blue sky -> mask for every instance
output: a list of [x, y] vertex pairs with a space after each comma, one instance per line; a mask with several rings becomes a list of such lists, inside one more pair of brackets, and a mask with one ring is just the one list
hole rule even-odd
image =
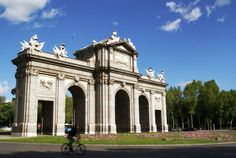
[[120, 37], [125, 38], [130, 37], [139, 52], [138, 63], [140, 73], [145, 74], [145, 69], [151, 66], [157, 72], [163, 69], [169, 86], [182, 86], [194, 79], [204, 81], [215, 79], [221, 90], [236, 89], [236, 30], [236, 2], [232, 0], [135, 0], [121, 0], [117, 1], [105, 0], [8, 0], [0, 0], [0, 62], [0, 95], [4, 95], [9, 99], [13, 98], [10, 93], [11, 89], [15, 87], [15, 77], [16, 68], [11, 62], [17, 55], [21, 47], [20, 42], [25, 40], [28, 41], [32, 35], [37, 34], [40, 42], [46, 42], [43, 50], [47, 52], [51, 52], [54, 45], [59, 45], [64, 42], [70, 58], [73, 58], [73, 52], [91, 43], [92, 39], [98, 41], [110, 36], [113, 30], [117, 30]]

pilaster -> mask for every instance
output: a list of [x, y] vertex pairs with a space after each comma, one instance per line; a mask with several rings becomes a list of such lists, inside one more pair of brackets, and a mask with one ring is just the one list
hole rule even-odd
[[114, 134], [118, 133], [117, 132], [116, 130], [115, 115], [115, 97], [113, 96], [114, 92], [114, 86], [113, 88], [114, 80], [110, 80], [109, 83], [109, 102], [108, 106], [109, 110], [108, 116], [109, 114], [109, 133]]
[[134, 85], [133, 92], [133, 97], [134, 113], [134, 131], [137, 133], [141, 133], [140, 119], [139, 112], [139, 102], [138, 98], [139, 100], [138, 95], [138, 85]]
[[56, 99], [54, 105], [54, 125], [55, 129], [54, 131], [55, 135], [60, 136], [65, 134], [64, 131], [65, 119], [66, 118], [61, 116], [65, 116], [65, 100], [64, 83], [65, 75], [63, 74], [59, 74], [57, 75], [56, 94]]
[[162, 131], [164, 132], [168, 132], [167, 116], [166, 111], [166, 94], [165, 90], [162, 94], [162, 122], [163, 126]]
[[154, 102], [153, 100], [154, 98], [154, 91], [151, 90], [150, 93], [150, 101], [149, 110], [150, 126], [151, 124], [150, 132], [157, 132], [157, 130], [155, 118]]
[[89, 114], [88, 119], [88, 133], [91, 134], [95, 134], [95, 90], [94, 88], [95, 84], [95, 80], [91, 79], [90, 79], [88, 83], [88, 98], [89, 102], [88, 105], [89, 103], [88, 107], [89, 109], [88, 116]]
[[[30, 67], [28, 67], [27, 69], [26, 67], [25, 73], [23, 77], [24, 79], [24, 83], [21, 83], [25, 86], [21, 88], [23, 88], [24, 96], [23, 94], [24, 97], [21, 103], [23, 107], [22, 108], [24, 109], [24, 113], [20, 115], [20, 118], [18, 115], [18, 119], [22, 120], [22, 122], [18, 122], [13, 128], [13, 132], [12, 130], [13, 135], [30, 136], [37, 136], [37, 130], [36, 132], [37, 122], [37, 112], [37, 99], [35, 93], [37, 90], [37, 78], [38, 74], [37, 70]], [[19, 106], [19, 104], [16, 105]]]

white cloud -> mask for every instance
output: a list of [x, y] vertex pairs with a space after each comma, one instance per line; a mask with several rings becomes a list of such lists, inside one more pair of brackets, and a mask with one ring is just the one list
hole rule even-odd
[[208, 18], [212, 13], [212, 12], [216, 10], [217, 8], [227, 6], [225, 5], [230, 5], [231, 4], [231, 0], [215, 0], [215, 3], [212, 5], [206, 5], [205, 10], [206, 8]]
[[196, 0], [192, 2], [191, 1], [190, 5], [196, 5], [202, 0]]
[[166, 24], [161, 26], [160, 29], [165, 31], [170, 32], [177, 31], [179, 29], [181, 21], [183, 21], [179, 18], [174, 21], [170, 22], [170, 21], [166, 23]]
[[117, 21], [112, 21], [113, 26], [115, 26], [119, 25], [119, 22]]
[[166, 5], [170, 10], [172, 12], [180, 14], [182, 17], [184, 19], [189, 22], [193, 21], [198, 20], [201, 16], [202, 15], [200, 7], [198, 7], [192, 8], [200, 2], [200, 0], [196, 0], [192, 2], [187, 5], [187, 6], [180, 3], [178, 4], [174, 3], [176, 2], [170, 1], [172, 2], [167, 2]]
[[43, 9], [50, 0], [0, 0], [0, 6], [4, 7], [4, 9], [3, 13], [0, 13], [0, 17], [3, 18], [4, 18], [14, 23], [28, 22], [35, 18], [36, 16], [35, 14], [38, 10]]
[[43, 25], [37, 22], [36, 21], [33, 25], [33, 28], [40, 28], [45, 27]]
[[192, 9], [192, 11], [187, 14], [184, 15], [184, 19], [188, 21], [189, 22], [198, 20], [201, 16], [202, 15], [201, 11], [199, 7], [195, 7], [197, 8]]
[[209, 17], [212, 13], [215, 8], [215, 6], [208, 6], [208, 4], [205, 8], [207, 12], [207, 17]]
[[223, 16], [218, 18], [217, 17], [216, 21], [222, 23], [224, 23], [225, 19], [225, 16]]
[[219, 7], [223, 7], [223, 6], [231, 4], [231, 0], [216, 0], [215, 5]]
[[167, 2], [166, 5], [171, 11], [172, 12], [178, 13], [181, 14], [186, 14], [184, 13], [188, 12], [188, 8], [180, 6], [182, 5], [180, 4], [176, 4], [175, 2], [171, 1], [172, 2]]
[[61, 12], [60, 9], [52, 8], [51, 10], [45, 11], [42, 13], [42, 18], [46, 19], [50, 19], [56, 17], [57, 16], [61, 16], [65, 14]]
[[6, 81], [2, 81], [4, 82], [0, 82], [0, 95], [5, 95], [10, 89], [9, 85], [8, 87], [8, 82]]

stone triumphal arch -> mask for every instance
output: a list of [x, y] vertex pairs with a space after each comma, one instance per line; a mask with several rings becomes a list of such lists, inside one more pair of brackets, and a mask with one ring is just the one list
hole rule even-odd
[[17, 66], [16, 76], [16, 104], [12, 134], [22, 136], [37, 136], [37, 127], [40, 121], [41, 129], [43, 134], [60, 135], [64, 135], [65, 121], [65, 100], [67, 91], [71, 92], [73, 100], [73, 124], [78, 124], [81, 131], [87, 134], [92, 134], [99, 133], [103, 134], [123, 132], [137, 132], [135, 133], [145, 132], [168, 131], [168, 127], [166, 117], [166, 112], [165, 89], [166, 85], [163, 70], [157, 76], [152, 68], [146, 69], [147, 75], [141, 75], [138, 70], [137, 63], [138, 52], [130, 39], [123, 39], [117, 36], [117, 32], [113, 32], [111, 36], [98, 42], [93, 40], [91, 44], [79, 50], [74, 53], [76, 59], [68, 58], [64, 43], [59, 47], [53, 47], [53, 53], [48, 53], [42, 50], [44, 43], [40, 43], [36, 34], [31, 38], [29, 42], [24, 41], [22, 44], [22, 49], [17, 56], [12, 62]]

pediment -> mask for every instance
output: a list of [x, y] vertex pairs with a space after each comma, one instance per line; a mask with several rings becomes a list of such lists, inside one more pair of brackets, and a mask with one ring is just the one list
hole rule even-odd
[[136, 49], [127, 42], [125, 41], [121, 41], [123, 42], [116, 43], [113, 45], [115, 49], [117, 49], [121, 51], [123, 51], [130, 54], [130, 53], [134, 53], [137, 54]]

